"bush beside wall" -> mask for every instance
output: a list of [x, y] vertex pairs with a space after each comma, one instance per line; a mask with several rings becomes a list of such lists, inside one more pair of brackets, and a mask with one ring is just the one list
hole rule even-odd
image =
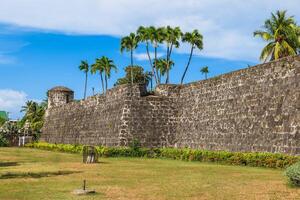
[[285, 174], [288, 178], [290, 182], [292, 185], [300, 187], [300, 162], [298, 162], [294, 164], [286, 169]]
[[[224, 164], [239, 165], [252, 166], [257, 167], [280, 168], [285, 168], [292, 165], [298, 161], [300, 161], [300, 156], [293, 156], [282, 154], [271, 153], [255, 152], [244, 153], [240, 152], [213, 151], [183, 148], [185, 149], [169, 148], [155, 148], [151, 149], [149, 148], [117, 147], [109, 147], [97, 146], [96, 148], [98, 152], [100, 157], [135, 157], [158, 158], [165, 158], [177, 160], [191, 161], [210, 162], [215, 162]], [[28, 147], [41, 149], [46, 150], [65, 152], [72, 153], [82, 153], [83, 145], [59, 144], [51, 144], [43, 142], [38, 142], [25, 145]]]

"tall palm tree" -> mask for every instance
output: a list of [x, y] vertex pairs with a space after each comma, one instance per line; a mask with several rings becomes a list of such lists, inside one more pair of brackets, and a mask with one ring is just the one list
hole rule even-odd
[[111, 76], [111, 71], [113, 68], [116, 72], [117, 70], [117, 68], [113, 62], [114, 61], [105, 56], [102, 56], [99, 62], [103, 69], [104, 69], [105, 77], [105, 89], [107, 92], [108, 84], [108, 80]]
[[190, 33], [190, 32], [185, 33], [182, 37], [182, 41], [184, 42], [188, 42], [191, 46], [191, 49], [189, 59], [183, 74], [181, 80], [181, 84], [182, 84], [189, 66], [190, 64], [194, 49], [197, 48], [200, 50], [204, 49], [203, 48], [203, 36], [197, 31], [199, 30], [192, 30], [194, 31]]
[[[140, 41], [146, 43], [146, 50], [150, 65], [152, 73], [151, 77], [154, 77], [156, 83], [156, 77], [155, 73], [154, 66], [152, 63], [152, 61], [149, 50], [149, 43], [151, 40], [151, 32], [152, 30], [148, 27], [140, 26], [137, 31], [137, 36], [138, 36]], [[151, 82], [152, 84], [152, 81]]]
[[163, 43], [164, 37], [165, 32], [164, 27], [162, 27], [156, 28], [152, 26], [149, 27], [150, 36], [150, 40], [154, 48], [154, 65], [156, 72], [157, 79], [156, 77], [157, 83], [155, 84], [160, 84], [160, 82], [158, 78], [158, 69], [156, 68], [157, 56], [157, 51], [159, 44]]
[[[130, 35], [122, 38], [121, 41], [121, 52], [125, 51], [123, 50], [130, 51], [131, 61], [131, 66], [133, 66], [133, 51], [137, 48], [139, 40], [139, 36], [138, 38], [135, 33], [130, 33]], [[131, 70], [131, 82], [133, 85], [133, 73]]]
[[89, 69], [89, 65], [87, 61], [81, 61], [81, 63], [79, 67], [79, 70], [84, 72], [85, 74], [85, 80], [84, 95], [84, 99], [86, 99], [87, 83]]
[[205, 79], [207, 79], [207, 75], [209, 72], [208, 66], [205, 66], [201, 68], [200, 71], [201, 73], [205, 75]]
[[[156, 60], [156, 66], [158, 67], [156, 67], [158, 71], [158, 78], [160, 83], [161, 81], [162, 76], [163, 76], [169, 71], [172, 66], [174, 66], [174, 62], [172, 60], [162, 59], [163, 58]], [[166, 79], [166, 83], [168, 83], [167, 81], [167, 77]]]
[[266, 20], [263, 27], [264, 30], [260, 30], [253, 32], [254, 36], [257, 36], [268, 42], [268, 43], [263, 49], [260, 56], [260, 60], [264, 62], [268, 60], [275, 60], [286, 56], [293, 55], [297, 54], [297, 50], [300, 46], [299, 38], [300, 34], [297, 34], [297, 26], [293, 16], [288, 17], [286, 14], [286, 11], [277, 11], [276, 14], [271, 13], [271, 18]]
[[[171, 54], [174, 46], [177, 48], [178, 48], [180, 44], [179, 41], [182, 35], [182, 33], [179, 27], [171, 28], [173, 27], [168, 26], [163, 30], [165, 30], [165, 34], [163, 35], [164, 37], [164, 41], [166, 42], [167, 48], [167, 53], [166, 55], [167, 63], [168, 65], [171, 58]], [[171, 67], [167, 66], [167, 74], [166, 83], [169, 83], [169, 74], [170, 68]]]
[[97, 74], [95, 73], [99, 72], [101, 80], [102, 89], [102, 93], [104, 93], [104, 86], [103, 75], [105, 68], [104, 70], [103, 64], [102, 66], [100, 60], [98, 57], [93, 65], [92, 63], [91, 72], [93, 74]]

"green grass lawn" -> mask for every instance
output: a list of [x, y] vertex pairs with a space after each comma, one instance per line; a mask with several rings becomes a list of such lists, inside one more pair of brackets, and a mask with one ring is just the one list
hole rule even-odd
[[[241, 199], [245, 200], [254, 199], [300, 199], [300, 189], [290, 187], [286, 184], [286, 180], [281, 170], [247, 167], [219, 165], [217, 164], [156, 159], [128, 158], [101, 158], [99, 164], [81, 164], [81, 155], [45, 151], [41, 150], [22, 148], [0, 148], [0, 200], [20, 199], [37, 200], [45, 199], [49, 200], [58, 199], [166, 199]], [[97, 194], [86, 196], [76, 196], [71, 193], [74, 189], [80, 188], [84, 179], [86, 179], [88, 188], [96, 190]]]

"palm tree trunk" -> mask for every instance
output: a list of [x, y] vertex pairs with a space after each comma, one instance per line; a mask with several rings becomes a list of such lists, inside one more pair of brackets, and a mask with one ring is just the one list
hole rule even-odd
[[87, 83], [88, 76], [88, 72], [86, 72], [85, 83], [84, 95], [84, 99], [86, 99]]
[[100, 72], [100, 75], [102, 87], [102, 92], [104, 95], [104, 84], [102, 72]]
[[152, 63], [152, 62], [149, 51], [149, 44], [147, 41], [146, 45], [146, 49], [147, 53], [151, 68], [152, 72], [151, 81], [152, 84], [153, 75], [156, 83], [157, 82], [155, 73], [153, 64]]
[[167, 70], [166, 68], [167, 72], [165, 73], [167, 73], [166, 82], [165, 81], [166, 85], [169, 81], [169, 52], [170, 48], [168, 43], [167, 46], [167, 67], [166, 65]]
[[207, 81], [207, 73], [205, 73], [205, 78]]
[[108, 87], [107, 80], [107, 74], [105, 72], [105, 92], [106, 92]]
[[171, 43], [169, 54], [169, 59], [170, 59], [173, 47], [173, 43]]
[[170, 65], [169, 67], [171, 54], [172, 53], [173, 43], [171, 43], [169, 50], [167, 53], [167, 75], [166, 84], [170, 83], [169, 82], [169, 79], [170, 75], [169, 77]]
[[161, 83], [161, 76], [162, 76], [161, 72], [159, 72], [159, 83]]
[[154, 47], [155, 49], [155, 66], [157, 78], [156, 80], [157, 80], [156, 84], [160, 84], [160, 80], [158, 72], [157, 63], [157, 45], [156, 43]]
[[190, 64], [191, 59], [192, 57], [194, 46], [195, 45], [192, 45], [190, 54], [188, 62], [182, 77], [181, 80], [181, 84], [183, 84], [183, 81], [185, 77], [187, 71]]
[[131, 48], [131, 84], [133, 84], [133, 51]]

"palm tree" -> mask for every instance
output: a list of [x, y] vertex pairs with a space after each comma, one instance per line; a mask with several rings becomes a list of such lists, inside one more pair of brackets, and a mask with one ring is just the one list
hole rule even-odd
[[[174, 62], [171, 60], [168, 61], [167, 59], [158, 59], [156, 62], [156, 67], [158, 71], [158, 79], [160, 83], [161, 81], [161, 77], [165, 75], [169, 70], [170, 72], [170, 69], [173, 65], [174, 67]], [[166, 79], [166, 83], [168, 83], [167, 81], [167, 77]]]
[[207, 75], [209, 72], [208, 66], [205, 66], [201, 68], [200, 72], [205, 75], [205, 79], [207, 79]]
[[22, 108], [21, 112], [25, 112], [25, 114], [20, 123], [21, 126], [25, 126], [24, 125], [26, 121], [29, 122], [30, 126], [30, 128], [34, 131], [35, 131], [39, 132], [43, 125], [44, 120], [43, 120], [46, 108], [46, 104], [43, 102], [39, 104], [33, 101], [27, 101], [25, 106], [22, 106]]
[[105, 77], [105, 89], [107, 92], [108, 84], [108, 80], [111, 76], [111, 71], [113, 68], [116, 72], [117, 70], [117, 68], [113, 62], [114, 61], [105, 56], [102, 56], [99, 62], [103, 69], [104, 69]]
[[102, 93], [104, 93], [104, 84], [103, 77], [103, 73], [105, 69], [104, 70], [103, 64], [102, 66], [100, 60], [98, 57], [93, 65], [92, 63], [91, 72], [93, 74], [97, 73], [98, 70], [100, 75], [102, 88]]
[[[136, 36], [135, 33], [130, 33], [130, 35], [122, 38], [121, 41], [121, 52], [125, 51], [123, 50], [130, 51], [131, 59], [131, 66], [133, 66], [133, 51], [137, 48], [139, 40], [139, 37]], [[131, 82], [133, 85], [133, 72], [131, 72]]]
[[164, 38], [164, 36], [165, 32], [164, 27], [156, 28], [152, 26], [149, 27], [150, 36], [150, 40], [152, 44], [154, 47], [154, 66], [156, 69], [156, 76], [157, 83], [155, 84], [159, 84], [160, 82], [158, 78], [158, 69], [156, 68], [157, 56], [157, 51], [159, 44], [163, 42]]
[[191, 49], [189, 59], [187, 64], [185, 70], [181, 79], [181, 84], [182, 84], [185, 77], [187, 71], [190, 64], [194, 49], [197, 48], [200, 50], [204, 49], [203, 48], [203, 36], [197, 31], [199, 30], [194, 30], [194, 31], [190, 33], [190, 32], [185, 33], [182, 37], [182, 40], [183, 42], [187, 42], [191, 45]]
[[85, 80], [84, 95], [84, 99], [86, 99], [87, 83], [89, 69], [89, 65], [87, 61], [81, 61], [81, 63], [79, 67], [79, 70], [84, 72], [85, 74]]
[[[156, 82], [157, 82], [155, 73], [154, 68], [154, 64], [153, 66], [152, 61], [149, 51], [149, 41], [151, 41], [151, 32], [152, 30], [148, 27], [140, 26], [137, 31], [137, 35], [139, 38], [141, 42], [145, 42], [146, 44], [146, 50], [150, 65], [151, 69], [152, 72], [151, 77], [154, 77], [155, 81]], [[152, 80], [152, 78], [150, 79]], [[150, 82], [152, 83], [152, 81]]]
[[[165, 30], [164, 39], [167, 45], [167, 61], [170, 61], [171, 57], [171, 55], [174, 45], [177, 49], [178, 48], [180, 44], [179, 41], [180, 37], [181, 39], [182, 33], [179, 27], [171, 28], [173, 27], [168, 26], [163, 30]], [[169, 83], [169, 73], [170, 69], [168, 65], [167, 68], [167, 74], [166, 83]], [[169, 64], [169, 62], [166, 63]]]
[[268, 42], [268, 43], [263, 49], [260, 56], [260, 60], [264, 62], [268, 60], [275, 60], [286, 56], [293, 55], [297, 54], [297, 50], [300, 46], [299, 38], [300, 34], [297, 34], [297, 27], [294, 17], [286, 17], [286, 11], [277, 11], [276, 14], [271, 13], [271, 18], [266, 20], [263, 27], [264, 30], [260, 30], [253, 32], [254, 36], [259, 36], [264, 40]]
[[27, 101], [25, 104], [25, 106], [23, 106], [22, 105], [21, 112], [25, 112], [26, 114], [29, 113], [29, 114], [35, 112], [35, 111], [37, 107], [36, 103], [37, 105], [37, 103], [33, 101]]

